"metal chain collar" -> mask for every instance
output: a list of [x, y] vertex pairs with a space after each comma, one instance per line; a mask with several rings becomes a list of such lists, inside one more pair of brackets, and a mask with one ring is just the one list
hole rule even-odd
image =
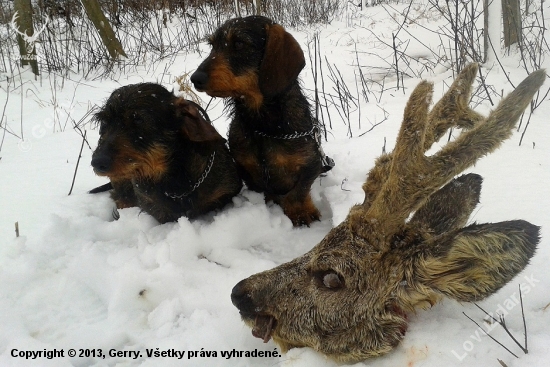
[[[321, 160], [323, 167], [323, 173], [325, 173], [332, 169], [336, 165], [333, 159], [325, 155], [321, 145], [321, 132], [319, 128], [319, 122], [313, 124], [311, 130], [304, 132], [295, 132], [290, 134], [278, 135], [270, 135], [260, 131], [255, 131], [254, 133], [267, 138], [277, 139], [284, 140], [290, 140], [309, 136], [313, 137], [316, 143], [319, 152], [321, 156]], [[264, 171], [264, 175], [268, 180], [269, 174], [267, 166], [265, 166]]]
[[207, 167], [206, 168], [203, 172], [201, 176], [198, 180], [192, 187], [190, 190], [179, 195], [175, 194], [171, 194], [165, 191], [165, 195], [173, 199], [180, 199], [188, 196], [196, 190], [204, 181], [207, 177], [212, 168], [214, 162], [215, 154], [217, 152], [214, 151], [209, 158]]
[[311, 130], [304, 132], [295, 132], [290, 134], [278, 135], [272, 135], [259, 131], [256, 130], [254, 133], [263, 137], [275, 139], [286, 140], [290, 140], [304, 137], [309, 136], [314, 136], [315, 134], [315, 129], [316, 131], [318, 125], [314, 124]]

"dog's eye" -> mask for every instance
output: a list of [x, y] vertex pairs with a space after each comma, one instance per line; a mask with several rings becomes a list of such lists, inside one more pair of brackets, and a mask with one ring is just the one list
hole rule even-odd
[[234, 48], [237, 50], [242, 50], [244, 46], [244, 43], [240, 41], [235, 41], [234, 44]]
[[143, 123], [144, 120], [143, 119], [140, 115], [136, 114], [133, 114], [132, 119], [132, 120], [135, 124], [139, 124]]

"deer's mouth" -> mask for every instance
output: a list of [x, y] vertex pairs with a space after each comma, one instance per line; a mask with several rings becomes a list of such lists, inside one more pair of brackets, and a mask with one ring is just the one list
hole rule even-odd
[[262, 310], [262, 307], [258, 306], [252, 299], [250, 292], [246, 286], [246, 279], [237, 284], [232, 290], [231, 297], [232, 302], [238, 309], [242, 319], [246, 324], [252, 328], [252, 335], [263, 340], [265, 344], [272, 338], [278, 323], [275, 317]]
[[272, 316], [268, 315], [256, 315], [253, 326], [252, 331], [252, 336], [262, 339], [265, 344], [271, 339], [272, 334], [275, 329], [277, 323], [276, 319]]

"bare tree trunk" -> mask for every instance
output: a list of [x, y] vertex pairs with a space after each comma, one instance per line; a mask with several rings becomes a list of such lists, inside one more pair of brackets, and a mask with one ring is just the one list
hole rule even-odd
[[14, 0], [14, 9], [17, 14], [17, 17], [15, 23], [17, 27], [16, 31], [18, 32], [17, 41], [19, 46], [21, 66], [30, 65], [32, 70], [35, 75], [39, 75], [39, 71], [37, 62], [35, 44], [36, 38], [34, 33], [32, 11], [31, 0]]
[[521, 40], [521, 27], [520, 4], [520, 0], [502, 0], [503, 21], [504, 33], [504, 46], [507, 48], [516, 43], [519, 43]]
[[488, 0], [484, 0], [483, 3], [483, 9], [484, 27], [483, 38], [484, 36], [483, 55], [483, 63], [486, 63], [488, 59], [489, 45], [489, 35], [488, 37], [489, 21], [488, 11], [489, 5]]
[[262, 0], [256, 0], [254, 1], [255, 5], [255, 14], [257, 15], [261, 15], [261, 8]]
[[241, 14], [238, 0], [235, 0], [234, 2], [235, 6], [235, 10], [237, 17], [241, 17]]
[[92, 21], [109, 53], [112, 58], [119, 58], [119, 56], [127, 56], [124, 51], [120, 42], [117, 38], [109, 22], [102, 11], [98, 0], [81, 0], [87, 14], [88, 18]]
[[485, 56], [484, 58], [486, 63], [494, 63], [501, 55], [501, 42], [502, 28], [501, 24], [502, 16], [502, 3], [498, 0], [484, 0], [485, 34], [486, 36], [485, 41]]

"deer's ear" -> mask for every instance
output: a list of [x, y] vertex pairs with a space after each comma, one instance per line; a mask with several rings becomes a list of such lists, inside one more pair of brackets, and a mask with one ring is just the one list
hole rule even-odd
[[471, 302], [480, 300], [496, 292], [524, 269], [533, 255], [540, 239], [539, 234], [539, 227], [522, 220], [516, 220], [497, 223], [479, 224], [474, 224], [459, 230], [445, 240], [435, 245], [433, 256], [427, 257], [420, 261], [417, 275], [417, 279], [424, 285], [439, 293], [460, 301]]
[[415, 213], [409, 222], [409, 225], [426, 228], [437, 235], [456, 230], [465, 226], [468, 219], [471, 213], [479, 202], [482, 182], [483, 180], [481, 176], [473, 173], [469, 173], [458, 177], [454, 179], [430, 196], [426, 201]]
[[267, 26], [267, 38], [263, 60], [260, 66], [259, 77], [259, 83], [260, 89], [265, 96], [273, 96], [280, 93], [290, 86], [291, 82], [295, 80], [305, 65], [305, 59], [304, 54], [299, 44], [290, 33], [286, 32], [284, 28], [277, 24]]

